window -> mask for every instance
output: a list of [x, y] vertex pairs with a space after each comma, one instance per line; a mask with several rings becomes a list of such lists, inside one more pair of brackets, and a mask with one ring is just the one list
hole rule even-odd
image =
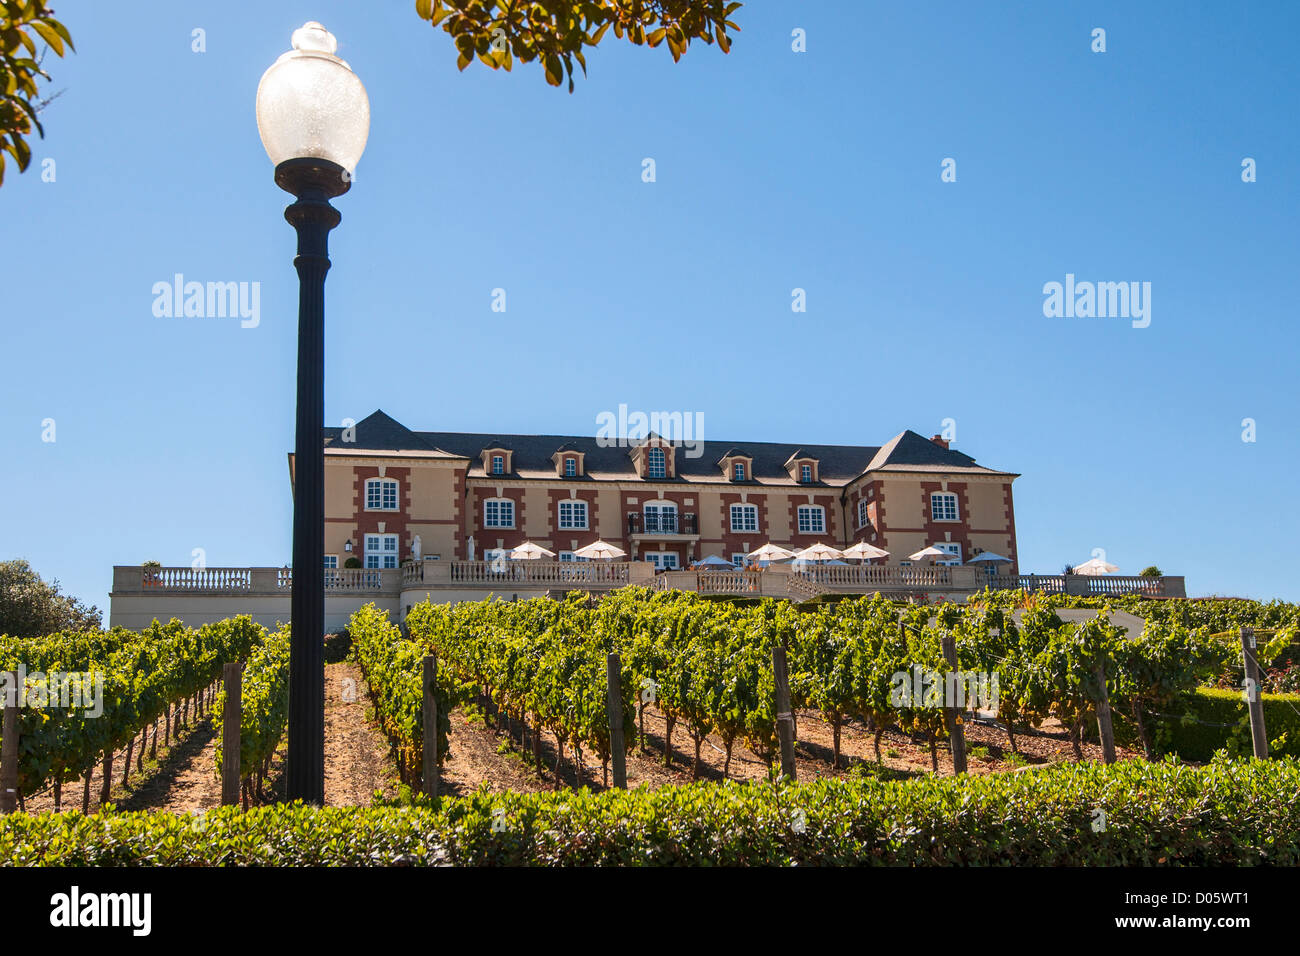
[[498, 475], [504, 474], [505, 470], [504, 465], [504, 456], [498, 455], [493, 455], [491, 459], [491, 474]]
[[800, 505], [797, 510], [797, 523], [799, 534], [819, 534], [826, 532], [824, 511], [821, 506], [807, 505]]
[[398, 534], [366, 534], [365, 539], [365, 553], [364, 566], [368, 569], [389, 569], [398, 567]]
[[858, 501], [857, 510], [857, 528], [865, 527], [869, 522], [869, 501], [864, 498]]
[[569, 478], [573, 478], [577, 476], [577, 459], [569, 457], [564, 459], [564, 477]]
[[324, 569], [337, 569], [339, 565], [337, 555], [324, 555]]
[[582, 562], [587, 561], [590, 559], [576, 556], [574, 552], [562, 550], [558, 554], [558, 560], [562, 562]]
[[676, 534], [678, 529], [676, 504], [668, 503], [659, 503], [655, 504], [647, 504], [644, 509], [644, 527], [646, 533], [653, 533]]
[[732, 504], [730, 508], [730, 524], [732, 532], [754, 532], [758, 531], [757, 506], [749, 504]]
[[732, 472], [734, 481], [746, 481], [746, 467], [744, 462], [734, 462]]
[[954, 560], [949, 560], [937, 561], [935, 564], [951, 566], [960, 565], [962, 562], [962, 548], [960, 543], [946, 542], [940, 542], [935, 545], [936, 548], [954, 555]]
[[743, 568], [748, 566], [750, 562], [747, 554], [743, 553], [733, 553], [731, 556], [731, 563], [737, 568]]
[[804, 483], [810, 483], [813, 479], [813, 473], [811, 464], [805, 464], [800, 465], [800, 481]]
[[677, 569], [679, 566], [679, 557], [677, 553], [673, 552], [650, 552], [645, 555], [645, 560], [651, 563], [659, 570]]
[[959, 519], [957, 494], [947, 493], [932, 493], [930, 497], [931, 513], [932, 520], [939, 521], [955, 521]]
[[559, 528], [569, 530], [584, 530], [588, 528], [587, 517], [587, 502], [578, 500], [559, 501], [558, 514], [558, 520]]
[[394, 511], [398, 509], [398, 481], [391, 479], [367, 479], [365, 486], [366, 510], [390, 510]]
[[514, 514], [514, 502], [508, 499], [489, 499], [484, 502], [484, 528], [513, 528], [515, 523]]
[[657, 447], [649, 449], [647, 456], [647, 477], [653, 479], [661, 479], [666, 478], [667, 471], [666, 464], [666, 454], [662, 448]]

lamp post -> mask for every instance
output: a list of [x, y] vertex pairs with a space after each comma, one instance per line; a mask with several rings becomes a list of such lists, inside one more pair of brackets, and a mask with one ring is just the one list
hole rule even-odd
[[336, 40], [321, 24], [311, 21], [292, 34], [292, 50], [282, 55], [262, 76], [256, 98], [257, 123], [262, 142], [275, 168], [275, 183], [297, 198], [284, 212], [297, 234], [297, 254], [293, 262], [300, 279], [293, 536], [287, 775], [287, 797], [321, 805], [324, 799], [324, 679], [323, 668], [324, 576], [323, 338], [325, 277], [329, 267], [327, 235], [342, 219], [329, 200], [349, 190], [352, 172], [364, 149], [369, 129], [369, 103], [364, 87], [347, 63], [335, 56]]

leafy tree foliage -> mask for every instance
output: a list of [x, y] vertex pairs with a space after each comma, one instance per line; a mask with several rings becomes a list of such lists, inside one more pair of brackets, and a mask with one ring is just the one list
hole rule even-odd
[[38, 51], [38, 41], [60, 57], [74, 48], [70, 35], [62, 23], [55, 19], [45, 0], [1, 0], [0, 5], [0, 186], [3, 182], [6, 161], [4, 153], [8, 152], [17, 163], [20, 172], [27, 168], [31, 159], [30, 147], [26, 140], [33, 128], [43, 137], [44, 130], [37, 117], [42, 106], [36, 78], [51, 79], [40, 64], [45, 53]]
[[417, 14], [451, 36], [459, 53], [457, 67], [463, 71], [475, 58], [493, 69], [511, 70], [514, 62], [541, 62], [548, 84], [559, 87], [567, 78], [570, 93], [574, 88], [574, 61], [586, 73], [584, 47], [597, 46], [608, 30], [636, 45], [666, 46], [676, 63], [695, 39], [729, 52], [731, 40], [727, 30], [738, 31], [739, 27], [728, 18], [743, 4], [726, 0], [535, 0], [416, 0]]
[[0, 635], [18, 638], [36, 637], [61, 631], [98, 630], [101, 625], [101, 611], [95, 606], [87, 607], [75, 598], [60, 593], [57, 581], [46, 583], [26, 560], [0, 561]]

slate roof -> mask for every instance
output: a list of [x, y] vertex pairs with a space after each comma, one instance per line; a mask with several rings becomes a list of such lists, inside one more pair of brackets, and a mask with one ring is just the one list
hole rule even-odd
[[[813, 485], [842, 485], [869, 471], [965, 473], [1016, 476], [978, 465], [972, 457], [941, 446], [908, 429], [881, 446], [815, 445], [767, 442], [704, 441], [700, 457], [687, 457], [690, 448], [677, 448], [677, 477], [667, 481], [732, 483], [717, 464], [724, 456], [740, 451], [753, 459], [751, 484], [797, 485], [784, 466], [793, 454], [818, 459], [820, 481]], [[635, 474], [628, 447], [600, 447], [594, 437], [563, 435], [504, 435], [497, 433], [415, 432], [378, 410], [355, 425], [355, 442], [342, 442], [342, 427], [326, 427], [324, 441], [328, 454], [391, 452], [410, 453], [423, 457], [468, 459], [470, 477], [485, 477], [480, 455], [488, 447], [505, 447], [513, 451], [511, 478], [556, 478], [553, 456], [559, 448], [584, 452], [585, 477], [592, 480], [642, 480]]]

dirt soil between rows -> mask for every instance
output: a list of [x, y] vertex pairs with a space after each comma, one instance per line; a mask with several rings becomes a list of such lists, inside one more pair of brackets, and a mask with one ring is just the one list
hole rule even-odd
[[[540, 766], [534, 759], [533, 732], [494, 714], [482, 700], [454, 708], [449, 749], [441, 773], [441, 792], [458, 796], [477, 790], [530, 792], [567, 787], [606, 788], [605, 769], [591, 753], [565, 746], [561, 757], [553, 734], [542, 732]], [[370, 805], [376, 792], [387, 799], [398, 795], [398, 766], [370, 705], [367, 685], [357, 665], [345, 662], [325, 666], [325, 803], [331, 806]], [[220, 805], [220, 780], [216, 774], [215, 751], [221, 737], [209, 717], [191, 717], [189, 724], [138, 773], [134, 764], [127, 784], [121, 783], [122, 755], [116, 757], [112, 800], [120, 810], [164, 810], [178, 813], [201, 812]], [[636, 726], [626, 728], [628, 787], [674, 785], [704, 780], [734, 779], [764, 778], [769, 772], [768, 763], [738, 740], [734, 743], [728, 768], [724, 742], [715, 734], [700, 741], [698, 769], [695, 765], [696, 744], [686, 724], [678, 720], [667, 743], [665, 715], [651, 704], [644, 712], [644, 743]], [[929, 741], [890, 729], [880, 736], [881, 759], [877, 764], [873, 732], [857, 720], [842, 726], [839, 767], [832, 766], [833, 736], [831, 724], [813, 711], [797, 712], [796, 772], [801, 781], [865, 771], [894, 779], [933, 773]], [[1014, 753], [1004, 729], [970, 721], [965, 726], [969, 774], [987, 774], [1075, 759], [1068, 735], [1060, 725], [1050, 722], [1035, 732], [1017, 731]], [[263, 789], [262, 803], [284, 799], [285, 743], [282, 739]], [[80, 809], [83, 790], [78, 780], [63, 786], [62, 803], [64, 810]], [[49, 789], [25, 800], [30, 812], [54, 809], [53, 794]], [[945, 742], [936, 747], [939, 774], [952, 774], [952, 760]], [[1085, 741], [1082, 746], [1084, 760], [1101, 760], [1100, 746]], [[97, 808], [100, 786], [97, 766], [90, 807]], [[1135, 759], [1139, 755], [1119, 747], [1119, 759]], [[670, 742], [670, 761], [664, 762], [665, 744]]]

